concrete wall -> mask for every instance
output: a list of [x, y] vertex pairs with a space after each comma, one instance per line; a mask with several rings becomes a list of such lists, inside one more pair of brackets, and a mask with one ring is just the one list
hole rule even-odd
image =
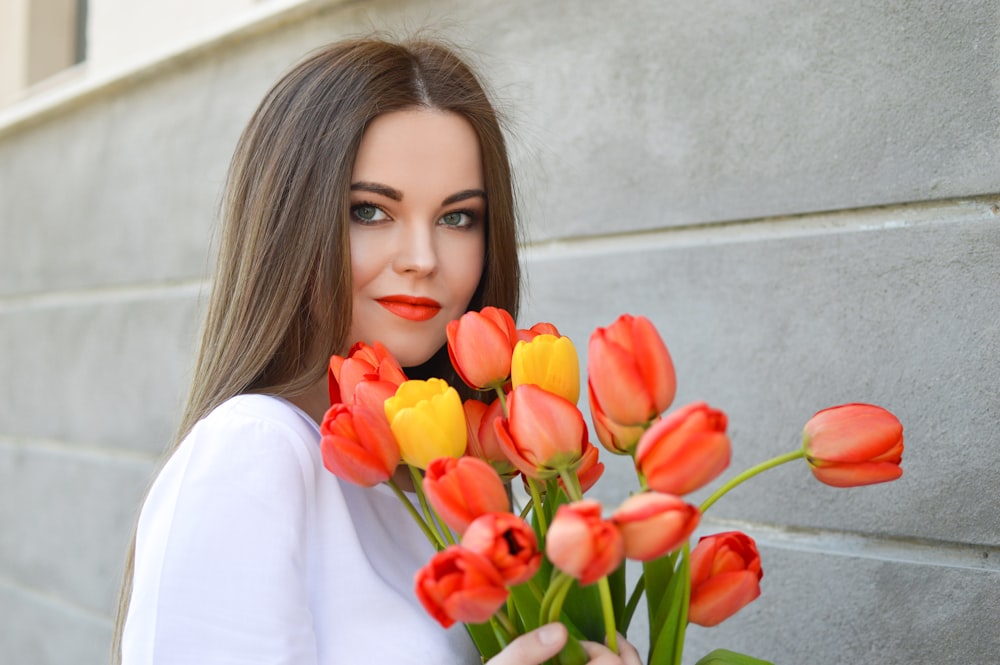
[[[764, 559], [763, 597], [721, 627], [689, 631], [689, 664], [717, 645], [778, 662], [994, 663], [1000, 650], [1000, 484], [997, 479], [1000, 408], [1000, 3], [875, 1], [535, 2], [427, 1], [307, 5], [310, 9], [218, 42], [42, 112], [0, 125], [0, 612], [0, 653], [4, 662], [45, 664], [98, 663], [105, 659], [118, 571], [138, 502], [175, 421], [187, 380], [205, 284], [212, 221], [227, 160], [239, 130], [268, 85], [312, 46], [375, 26], [401, 30], [431, 25], [470, 47], [509, 108], [522, 189], [530, 288], [524, 322], [551, 319], [585, 349], [588, 332], [625, 311], [653, 318], [674, 354], [680, 385], [678, 404], [703, 398], [730, 413], [735, 471], [796, 446], [803, 422], [817, 409], [848, 401], [876, 402], [894, 411], [906, 426], [905, 476], [897, 483], [845, 491], [821, 486], [799, 465], [779, 469], [724, 498], [707, 516], [705, 532], [737, 525], [758, 538]], [[633, 486], [628, 468], [615, 459], [599, 495], [615, 502]]]

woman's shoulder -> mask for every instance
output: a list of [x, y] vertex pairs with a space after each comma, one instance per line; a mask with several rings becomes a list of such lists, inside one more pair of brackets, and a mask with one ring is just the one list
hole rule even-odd
[[216, 475], [228, 475], [237, 469], [256, 478], [263, 474], [310, 475], [321, 458], [317, 449], [320, 437], [317, 425], [303, 412], [286, 400], [275, 396], [259, 394], [245, 394], [232, 397], [215, 408], [195, 424], [175, 452], [167, 466], [180, 464], [187, 469], [186, 476], [193, 472]]

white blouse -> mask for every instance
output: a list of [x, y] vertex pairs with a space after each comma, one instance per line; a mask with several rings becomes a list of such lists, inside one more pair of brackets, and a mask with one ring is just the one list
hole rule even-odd
[[211, 664], [264, 664], [329, 665], [337, 663], [479, 663], [477, 652], [461, 624], [445, 630], [429, 617], [415, 597], [412, 577], [434, 551], [389, 487], [365, 489], [340, 481], [323, 467], [317, 424], [284, 399], [262, 395], [240, 395], [220, 405], [194, 427], [158, 475], [143, 506], [138, 525], [133, 589], [123, 637], [124, 665]]

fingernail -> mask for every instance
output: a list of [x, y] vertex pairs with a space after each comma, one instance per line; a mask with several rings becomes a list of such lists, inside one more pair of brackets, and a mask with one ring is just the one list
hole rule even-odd
[[557, 643], [562, 637], [562, 628], [560, 624], [553, 623], [542, 627], [538, 635], [540, 643], [544, 645], [551, 645]]

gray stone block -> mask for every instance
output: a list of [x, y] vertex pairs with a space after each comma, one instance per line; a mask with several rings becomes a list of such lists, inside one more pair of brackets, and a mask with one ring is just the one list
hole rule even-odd
[[727, 621], [713, 628], [690, 627], [683, 662], [688, 665], [715, 648], [727, 648], [778, 663], [918, 663], [991, 665], [1000, 651], [1000, 635], [996, 629], [996, 608], [1000, 606], [1000, 590], [996, 570], [977, 570], [786, 550], [765, 546], [760, 549], [764, 573], [761, 596]]
[[48, 305], [0, 308], [0, 363], [0, 419], [5, 435], [120, 447], [157, 455], [172, 437], [193, 363], [198, 314], [197, 286], [186, 289], [127, 293], [120, 300], [111, 295]]
[[109, 662], [111, 631], [110, 620], [90, 614], [15, 587], [0, 583], [0, 614], [4, 619], [0, 624], [0, 649], [5, 663], [19, 663], [35, 665], [94, 664]]
[[[674, 357], [679, 387], [676, 405], [703, 399], [729, 413], [734, 454], [728, 477], [765, 459], [800, 446], [803, 423], [818, 409], [855, 400], [879, 404], [898, 414], [906, 431], [903, 478], [896, 483], [844, 491], [817, 484], [803, 463], [788, 465], [742, 486], [711, 509], [715, 516], [809, 527], [903, 535], [968, 543], [1000, 543], [994, 426], [1000, 417], [996, 388], [1000, 375], [1000, 289], [995, 288], [1000, 261], [996, 220], [988, 203], [942, 207], [938, 223], [891, 229], [891, 212], [876, 228], [830, 229], [781, 234], [777, 227], [756, 237], [752, 225], [742, 234], [724, 228], [691, 244], [649, 237], [601, 250], [599, 241], [538, 254], [528, 262], [531, 298], [523, 323], [549, 319], [575, 340], [583, 357], [590, 332], [626, 312], [645, 315], [657, 324]], [[629, 468], [618, 466], [605, 483], [634, 487]]]
[[0, 580], [14, 581], [19, 588], [81, 612], [106, 617], [112, 613], [132, 527], [138, 514], [139, 503], [154, 469], [154, 461], [104, 450], [79, 451], [62, 446], [40, 442], [12, 442], [5, 440], [0, 443], [0, 556]]

